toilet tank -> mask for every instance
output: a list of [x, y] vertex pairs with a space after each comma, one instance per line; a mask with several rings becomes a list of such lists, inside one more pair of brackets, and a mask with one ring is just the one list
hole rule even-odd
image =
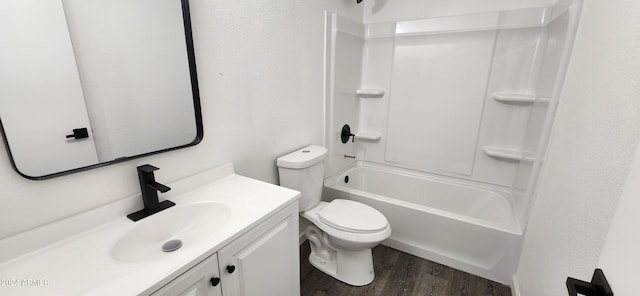
[[327, 149], [320, 146], [311, 145], [298, 150], [278, 158], [277, 161], [280, 183], [281, 186], [299, 191], [301, 192], [301, 197], [299, 201], [299, 211], [305, 211], [311, 208], [320, 202], [323, 187], [325, 159], [327, 154]]

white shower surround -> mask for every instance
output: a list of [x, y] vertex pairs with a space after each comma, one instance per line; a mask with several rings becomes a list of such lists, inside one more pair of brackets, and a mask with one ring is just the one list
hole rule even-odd
[[[548, 7], [363, 25], [327, 12], [325, 61], [326, 121], [325, 145], [329, 148], [324, 199], [349, 198], [371, 205], [386, 215], [395, 231], [385, 244], [419, 256], [506, 284], [510, 284], [519, 258], [522, 235], [526, 225], [555, 112], [574, 38], [582, 2], [566, 0]], [[388, 141], [411, 141], [410, 134], [423, 131], [413, 126], [406, 129], [410, 131], [398, 137], [403, 130], [389, 126], [393, 116], [407, 124], [425, 124], [424, 119], [415, 117], [413, 121], [392, 114], [394, 95], [414, 95], [409, 91], [395, 92], [394, 79], [414, 79], [409, 75], [397, 75], [395, 67], [399, 59], [397, 47], [412, 37], [431, 48], [432, 40], [443, 40], [449, 48], [465, 50], [464, 46], [449, 46], [464, 36], [481, 39], [484, 47], [493, 42], [493, 49], [476, 61], [476, 69], [486, 62], [489, 68], [475, 83], [476, 95], [473, 104], [478, 116], [459, 116], [449, 123], [429, 122], [443, 129], [429, 129], [434, 138], [450, 142], [430, 150], [439, 152], [426, 157], [448, 159], [447, 147], [465, 152], [464, 163], [431, 165], [429, 161], [410, 162], [402, 152], [402, 143]], [[474, 100], [473, 93], [461, 91], [466, 98], [456, 97], [457, 90], [450, 85], [411, 101], [415, 108], [429, 108], [429, 96], [453, 95], [450, 99]], [[451, 124], [476, 124], [477, 128], [465, 128], [465, 139], [447, 138], [446, 129]], [[356, 135], [356, 141], [344, 144], [340, 141], [339, 132], [343, 124], [349, 124]], [[464, 73], [463, 59], [458, 63], [449, 56], [450, 66], [463, 69], [441, 69], [447, 73]], [[415, 76], [434, 79], [438, 69], [423, 70], [417, 66]], [[364, 183], [360, 185], [345, 186], [343, 179], [346, 173]], [[375, 138], [358, 138], [358, 134], [376, 134]], [[417, 55], [416, 65], [429, 65]], [[395, 148], [396, 157], [389, 157], [389, 147]], [[399, 52], [420, 55], [420, 51], [405, 50]], [[465, 106], [455, 102], [445, 109], [456, 110], [450, 106]], [[435, 145], [422, 136], [425, 145]], [[412, 84], [420, 86], [418, 77]], [[413, 155], [415, 160], [426, 155]], [[477, 87], [484, 83], [487, 88]]]

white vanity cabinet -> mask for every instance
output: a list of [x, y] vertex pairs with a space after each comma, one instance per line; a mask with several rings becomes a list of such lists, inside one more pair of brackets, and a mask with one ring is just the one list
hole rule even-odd
[[[34, 279], [46, 284], [37, 287], [25, 285], [0, 289], [1, 296], [60, 296], [75, 295], [234, 296], [238, 295], [257, 296], [299, 296], [298, 202], [299, 192], [235, 174], [231, 163], [167, 184], [174, 189], [165, 195], [177, 205], [135, 223], [124, 216], [140, 206], [139, 195], [134, 196], [0, 241], [0, 279]], [[180, 239], [184, 244], [172, 253], [161, 252], [161, 246], [171, 239]]]
[[300, 288], [299, 284], [300, 274], [299, 268], [298, 207], [296, 202], [289, 210], [278, 214], [220, 250], [218, 254], [222, 284], [223, 296], [300, 296]]
[[233, 241], [219, 249], [217, 253], [211, 256], [170, 282], [152, 295], [171, 296], [179, 295], [200, 296], [218, 295], [229, 296], [300, 296], [299, 275], [298, 214], [298, 206], [296, 202], [270, 217]]
[[217, 256], [214, 254], [172, 281], [159, 290], [153, 293], [152, 296], [218, 296], [222, 295], [218, 266]]

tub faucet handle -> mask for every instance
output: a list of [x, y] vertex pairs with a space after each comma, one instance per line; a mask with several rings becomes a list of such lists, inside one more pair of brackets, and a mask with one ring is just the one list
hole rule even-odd
[[352, 142], [355, 142], [355, 134], [351, 133], [350, 125], [346, 124], [342, 127], [341, 134], [341, 139], [342, 143], [347, 143], [350, 137], [351, 139], [352, 137]]

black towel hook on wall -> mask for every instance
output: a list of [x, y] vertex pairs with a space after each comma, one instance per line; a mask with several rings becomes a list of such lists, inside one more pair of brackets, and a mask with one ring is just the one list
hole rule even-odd
[[586, 295], [587, 296], [615, 296], [602, 270], [600, 269], [595, 269], [591, 282], [587, 282], [573, 278], [569, 277], [567, 279], [566, 284], [570, 296]]

